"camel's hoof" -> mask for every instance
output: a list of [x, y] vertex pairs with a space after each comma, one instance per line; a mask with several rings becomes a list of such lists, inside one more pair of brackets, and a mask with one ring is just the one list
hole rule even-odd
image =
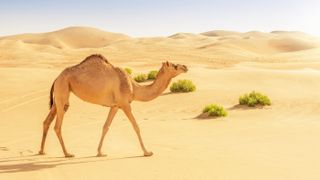
[[149, 157], [147, 156], [152, 156], [153, 154], [153, 152], [149, 151], [147, 152], [146, 153], [145, 151], [144, 156]]
[[40, 150], [38, 153], [38, 155], [45, 155], [44, 151]]
[[65, 155], [66, 158], [71, 158], [75, 156], [72, 154], [68, 154], [70, 153], [66, 154]]
[[98, 157], [106, 157], [107, 155], [102, 153], [98, 153], [97, 156]]

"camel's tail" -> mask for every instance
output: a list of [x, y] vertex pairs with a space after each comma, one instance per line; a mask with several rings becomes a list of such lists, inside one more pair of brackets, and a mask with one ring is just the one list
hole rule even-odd
[[55, 81], [54, 81], [51, 87], [50, 94], [49, 108], [50, 110], [52, 107], [54, 102], [53, 101], [53, 94]]

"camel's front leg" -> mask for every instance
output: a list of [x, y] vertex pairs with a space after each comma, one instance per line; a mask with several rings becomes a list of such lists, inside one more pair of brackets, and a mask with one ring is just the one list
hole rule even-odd
[[150, 151], [147, 151], [144, 145], [142, 138], [141, 139], [140, 129], [132, 113], [130, 105], [129, 105], [122, 107], [123, 110], [126, 115], [130, 121], [139, 139], [140, 144], [142, 149], [144, 153], [144, 156], [151, 156], [154, 154]]
[[111, 107], [106, 121], [103, 127], [103, 129], [99, 145], [98, 149], [98, 153], [97, 155], [98, 157], [105, 156], [101, 151], [101, 150], [105, 136], [108, 131], [113, 119], [115, 115], [118, 110], [118, 107]]

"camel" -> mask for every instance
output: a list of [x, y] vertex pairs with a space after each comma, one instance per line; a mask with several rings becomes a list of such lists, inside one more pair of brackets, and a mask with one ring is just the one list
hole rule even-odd
[[71, 92], [81, 99], [87, 102], [104, 106], [110, 107], [109, 113], [103, 127], [97, 154], [98, 157], [105, 156], [101, 150], [105, 136], [118, 110], [121, 109], [129, 119], [138, 137], [144, 156], [152, 156], [153, 152], [146, 149], [141, 136], [140, 129], [132, 112], [131, 106], [130, 105], [132, 101], [150, 101], [161, 95], [163, 91], [167, 88], [172, 78], [173, 78], [180, 74], [188, 71], [187, 67], [184, 65], [170, 63], [167, 61], [163, 63], [155, 80], [150, 85], [142, 85], [134, 81], [129, 74], [122, 69], [114, 66], [103, 56], [98, 54], [94, 54], [89, 56], [79, 64], [69, 67], [62, 71], [60, 75], [56, 78], [51, 87], [50, 94], [50, 111], [43, 123], [43, 132], [41, 146], [39, 153], [41, 155], [45, 154], [44, 149], [47, 133], [50, 125], [57, 116], [54, 128], [56, 134], [58, 138], [65, 157], [74, 157], [74, 155], [68, 152], [63, 141], [61, 129], [64, 115], [69, 106], [69, 96]]

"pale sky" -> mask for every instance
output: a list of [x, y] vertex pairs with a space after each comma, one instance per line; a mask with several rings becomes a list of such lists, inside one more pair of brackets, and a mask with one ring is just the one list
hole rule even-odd
[[103, 30], [122, 33], [132, 36], [165, 36], [180, 32], [187, 32], [198, 33], [218, 29], [239, 31], [244, 32], [254, 30], [266, 32], [277, 30], [301, 31], [315, 35], [320, 36], [320, 0], [243, 0], [239, 1], [235, 0], [89, 0], [85, 1], [77, 0], [0, 0], [0, 36], [22, 33], [54, 31], [69, 26], [89, 26], [98, 28]]

